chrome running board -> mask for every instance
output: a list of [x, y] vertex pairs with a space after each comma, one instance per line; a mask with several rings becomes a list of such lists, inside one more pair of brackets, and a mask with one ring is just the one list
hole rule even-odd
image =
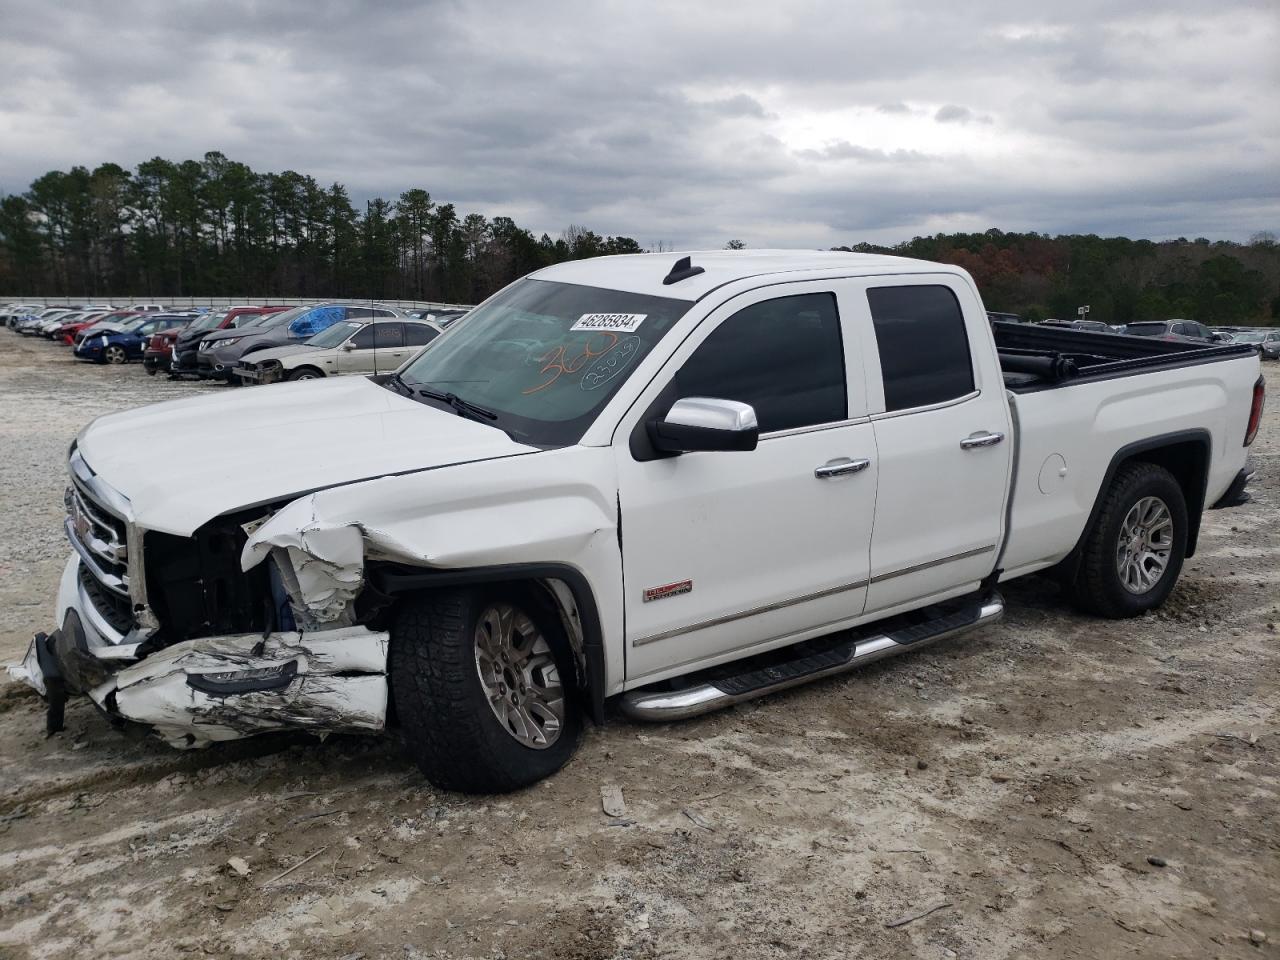
[[674, 721], [700, 715], [840, 673], [994, 623], [1004, 615], [1004, 600], [996, 591], [980, 601], [971, 601], [958, 609], [927, 608], [938, 611], [932, 618], [921, 620], [918, 613], [896, 617], [876, 625], [870, 635], [850, 630], [846, 639], [829, 648], [735, 674], [711, 679], [675, 691], [640, 688], [624, 693], [619, 700], [622, 712], [631, 719], [656, 722]]

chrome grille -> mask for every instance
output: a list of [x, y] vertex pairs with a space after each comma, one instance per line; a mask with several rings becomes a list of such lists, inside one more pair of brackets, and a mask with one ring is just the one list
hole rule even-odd
[[74, 484], [67, 488], [64, 499], [67, 510], [65, 525], [67, 536], [91, 574], [106, 588], [127, 597], [129, 592], [127, 529], [124, 521], [114, 516], [97, 503], [80, 487]]

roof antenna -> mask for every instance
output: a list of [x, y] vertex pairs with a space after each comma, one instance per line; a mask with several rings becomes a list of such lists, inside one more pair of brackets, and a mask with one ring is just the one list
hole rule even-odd
[[664, 285], [670, 285], [706, 272], [703, 267], [691, 265], [691, 257], [686, 256], [676, 261], [668, 275], [662, 281]]

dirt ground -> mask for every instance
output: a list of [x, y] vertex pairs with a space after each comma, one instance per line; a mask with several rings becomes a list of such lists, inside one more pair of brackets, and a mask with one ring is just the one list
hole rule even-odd
[[[205, 955], [286, 958], [945, 958], [1260, 957], [1280, 954], [1280, 406], [1275, 399], [1254, 451], [1253, 504], [1206, 516], [1200, 550], [1164, 610], [1124, 624], [1083, 618], [1064, 606], [1052, 584], [1034, 579], [1010, 586], [1004, 623], [924, 651], [692, 722], [646, 728], [618, 718], [588, 733], [575, 759], [554, 779], [514, 796], [475, 799], [434, 791], [388, 740], [270, 737], [188, 754], [121, 736], [83, 701], [70, 705], [66, 731], [46, 740], [40, 700], [0, 679], [0, 958]], [[32, 631], [46, 628], [66, 547], [60, 530], [67, 444], [98, 413], [219, 387], [170, 384], [140, 370], [78, 366], [65, 348], [0, 334], [0, 663], [18, 660]], [[626, 816], [602, 813], [601, 786], [621, 786]]]

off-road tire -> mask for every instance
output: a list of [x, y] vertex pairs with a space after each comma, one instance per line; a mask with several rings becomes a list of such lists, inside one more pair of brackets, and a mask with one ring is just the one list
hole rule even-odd
[[[412, 597], [401, 606], [392, 625], [389, 662], [391, 692], [407, 752], [430, 782], [441, 788], [468, 793], [505, 793], [525, 787], [554, 774], [571, 758], [582, 729], [582, 707], [574, 695], [572, 655], [558, 619], [516, 588], [499, 587], [432, 591]], [[499, 722], [484, 695], [476, 665], [474, 636], [478, 617], [488, 605], [501, 599], [521, 609], [535, 624], [550, 644], [564, 689], [564, 721], [557, 740], [542, 750], [520, 744]]]
[[[1188, 531], [1188, 514], [1182, 488], [1171, 473], [1159, 465], [1142, 462], [1130, 462], [1119, 468], [1106, 492], [1098, 515], [1084, 542], [1080, 565], [1075, 579], [1067, 588], [1074, 604], [1086, 612], [1110, 619], [1130, 618], [1160, 606], [1165, 601], [1176, 584], [1184, 561]], [[1128, 513], [1138, 501], [1148, 497], [1157, 497], [1165, 502], [1173, 521], [1172, 547], [1167, 565], [1160, 579], [1145, 593], [1135, 594], [1125, 588], [1116, 564], [1116, 557], [1122, 525]]]
[[324, 378], [325, 374], [321, 371], [313, 367], [301, 367], [289, 373], [288, 378], [289, 381], [301, 381]]

